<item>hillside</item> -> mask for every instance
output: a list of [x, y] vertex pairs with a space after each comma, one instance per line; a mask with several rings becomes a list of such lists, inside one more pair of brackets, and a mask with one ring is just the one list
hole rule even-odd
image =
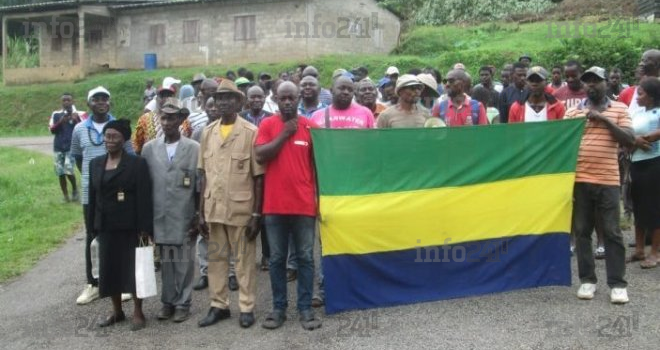
[[[379, 79], [388, 65], [396, 65], [402, 72], [414, 67], [432, 66], [444, 73], [456, 62], [463, 62], [474, 76], [481, 65], [492, 64], [498, 67], [516, 60], [521, 53], [529, 53], [534, 59], [534, 63], [550, 67], [571, 58], [580, 59], [587, 65], [599, 64], [605, 67], [619, 66], [631, 77], [642, 51], [647, 48], [660, 47], [660, 27], [656, 24], [636, 24], [631, 22], [628, 31], [622, 19], [616, 27], [614, 20], [597, 22], [598, 18], [586, 18], [579, 24], [582, 29], [586, 23], [599, 29], [600, 37], [580, 38], [549, 37], [548, 32], [556, 33], [556, 28], [563, 23], [541, 22], [524, 24], [495, 22], [474, 26], [451, 26], [417, 27], [403, 37], [400, 45], [394, 54], [377, 56], [351, 55], [328, 56], [310, 60], [305, 63], [315, 65], [322, 74], [322, 85], [329, 86], [331, 72], [337, 68], [350, 68], [363, 65], [369, 68], [372, 79]], [[59, 96], [64, 92], [74, 93], [78, 108], [85, 109], [84, 100], [89, 89], [99, 85], [105, 85], [112, 92], [112, 111], [115, 116], [127, 117], [136, 120], [142, 111], [141, 96], [146, 78], [154, 78], [157, 82], [166, 76], [175, 76], [185, 81], [191, 79], [194, 74], [201, 71], [208, 76], [223, 75], [229, 69], [237, 70], [238, 66], [212, 66], [206, 67], [156, 70], [152, 72], [140, 71], [121, 71], [94, 75], [81, 82], [9, 87], [0, 87], [0, 136], [48, 134], [46, 124], [51, 111], [59, 107]], [[300, 62], [291, 61], [279, 64], [257, 64], [245, 66], [256, 74], [263, 71], [275, 74], [281, 71], [292, 71]]]

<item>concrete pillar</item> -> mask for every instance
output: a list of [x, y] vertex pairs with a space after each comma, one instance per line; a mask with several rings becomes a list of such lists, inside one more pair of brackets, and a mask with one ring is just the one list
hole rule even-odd
[[81, 7], [78, 11], [79, 26], [78, 35], [79, 62], [80, 76], [81, 79], [86, 76], [86, 70], [85, 47], [85, 39], [86, 35], [85, 26], [85, 14]]

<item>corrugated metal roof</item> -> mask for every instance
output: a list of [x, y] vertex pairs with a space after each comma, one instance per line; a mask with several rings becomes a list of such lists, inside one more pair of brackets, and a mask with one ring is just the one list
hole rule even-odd
[[116, 4], [119, 2], [126, 2], [134, 4], [152, 3], [156, 2], [161, 3], [166, 2], [161, 0], [64, 0], [62, 1], [50, 1], [35, 3], [15, 5], [3, 6], [0, 7], [0, 13], [27, 12], [50, 10], [56, 9], [77, 7], [79, 5], [84, 5], [95, 4], [112, 6], [112, 4]]

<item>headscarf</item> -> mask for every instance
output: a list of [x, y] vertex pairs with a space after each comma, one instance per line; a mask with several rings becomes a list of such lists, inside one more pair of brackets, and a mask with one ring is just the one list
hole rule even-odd
[[116, 130], [120, 132], [124, 138], [124, 142], [131, 139], [131, 131], [130, 120], [126, 119], [116, 119], [118, 120], [113, 120], [109, 122], [104, 126], [103, 131], [104, 135], [107, 129], [112, 129]]

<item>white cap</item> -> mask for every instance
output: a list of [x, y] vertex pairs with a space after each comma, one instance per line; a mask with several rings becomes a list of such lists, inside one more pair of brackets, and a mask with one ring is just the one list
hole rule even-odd
[[390, 75], [397, 74], [398, 76], [399, 72], [399, 71], [397, 67], [391, 66], [389, 67], [388, 67], [385, 74], [389, 76]]
[[88, 96], [87, 100], [89, 101], [94, 95], [99, 94], [104, 94], [110, 97], [110, 92], [105, 88], [101, 86], [99, 86], [93, 89], [88, 92]]
[[161, 86], [163, 88], [169, 89], [173, 84], [180, 84], [181, 82], [181, 80], [176, 79], [172, 77], [165, 77]]

